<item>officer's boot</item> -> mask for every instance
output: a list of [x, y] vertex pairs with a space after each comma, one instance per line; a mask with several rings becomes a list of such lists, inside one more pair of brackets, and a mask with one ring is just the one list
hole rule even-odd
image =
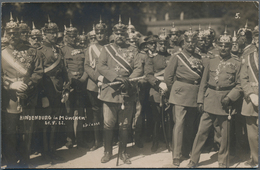
[[131, 164], [131, 162], [127, 154], [126, 153], [126, 148], [128, 137], [128, 132], [127, 128], [120, 128], [119, 131], [120, 138], [119, 145], [119, 156], [122, 161], [126, 164]]
[[100, 146], [100, 135], [99, 126], [94, 126], [94, 139], [95, 137], [94, 146], [89, 150], [92, 151], [93, 151], [99, 148]]
[[141, 129], [137, 128], [139, 129], [135, 129], [135, 145], [140, 148], [143, 148], [143, 143], [141, 139], [141, 135], [142, 133]]
[[170, 120], [172, 120], [170, 116], [168, 114], [166, 125], [166, 135], [168, 142], [167, 144], [166, 142], [166, 147], [170, 153], [171, 150], [172, 152], [172, 144], [171, 140], [172, 136], [172, 131], [173, 127], [172, 129], [173, 125], [172, 127], [172, 121]]
[[159, 133], [158, 135], [159, 131], [159, 122], [157, 122], [159, 121], [155, 122], [154, 126], [153, 139], [153, 144], [151, 150], [152, 152], [156, 152], [157, 151], [159, 142], [158, 139], [159, 135], [158, 137]]
[[105, 152], [104, 150], [104, 155], [101, 160], [101, 163], [105, 163], [109, 161], [111, 159], [112, 153], [112, 144], [113, 134], [113, 130], [110, 130], [104, 129], [104, 146]]
[[64, 161], [64, 158], [61, 157], [57, 155], [55, 151], [56, 151], [55, 144], [55, 136], [56, 128], [55, 126], [51, 126], [50, 139], [50, 156], [52, 159], [53, 160], [60, 161]]

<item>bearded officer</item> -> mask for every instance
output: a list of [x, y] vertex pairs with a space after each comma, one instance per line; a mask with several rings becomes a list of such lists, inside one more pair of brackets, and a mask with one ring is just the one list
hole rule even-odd
[[244, 94], [244, 98], [242, 108], [242, 115], [244, 115], [246, 119], [246, 124], [250, 149], [250, 160], [245, 163], [245, 165], [248, 165], [254, 168], [258, 168], [258, 110], [259, 100], [258, 102], [259, 96], [258, 97], [259, 91], [258, 92], [259, 87], [259, 70], [258, 65], [259, 61], [258, 40], [259, 32], [259, 28], [260, 27], [256, 26], [253, 31], [253, 33], [254, 41], [257, 47], [249, 53], [248, 54], [247, 56], [243, 56], [244, 60], [242, 64], [241, 73], [240, 80], [241, 78], [241, 84]]
[[[167, 46], [168, 36], [167, 36], [165, 28], [163, 28], [160, 32], [158, 39], [154, 42], [148, 39], [148, 46], [150, 53], [149, 57], [146, 58], [144, 71], [145, 69], [146, 80], [150, 83], [152, 87], [150, 90], [150, 95], [149, 99], [151, 106], [153, 117], [154, 124], [153, 137], [153, 144], [151, 150], [152, 152], [156, 152], [158, 148], [159, 142], [159, 134], [161, 121], [162, 119], [160, 113], [160, 100], [161, 96], [159, 95], [164, 95], [168, 90], [168, 89], [165, 82], [163, 77], [164, 75], [165, 69], [167, 66], [171, 56], [167, 51]], [[166, 143], [166, 147], [168, 148], [170, 144]], [[151, 40], [155, 37], [150, 37]]]
[[[43, 59], [44, 74], [41, 86], [42, 89], [40, 93], [42, 98], [41, 97], [42, 105], [42, 114], [46, 116], [58, 116], [62, 115], [62, 108], [64, 107], [61, 102], [62, 97], [62, 93], [64, 90], [63, 86], [64, 82], [68, 82], [68, 75], [64, 63], [63, 57], [61, 51], [61, 49], [56, 46], [57, 37], [58, 31], [58, 27], [56, 23], [51, 22], [50, 18], [48, 18], [48, 23], [46, 23], [42, 29], [44, 37], [45, 37], [42, 45], [37, 52], [37, 56]], [[44, 144], [42, 156], [47, 162], [51, 162], [56, 160], [59, 161], [64, 160], [55, 153], [56, 148], [55, 148], [57, 125], [52, 124], [49, 131], [48, 125], [43, 126], [43, 146]], [[47, 138], [47, 133], [51, 134], [49, 138]]]
[[101, 17], [99, 22], [95, 27], [96, 37], [97, 42], [91, 45], [84, 51], [85, 55], [85, 60], [84, 69], [88, 76], [87, 88], [87, 92], [89, 99], [91, 103], [92, 114], [91, 117], [93, 119], [92, 122], [94, 124], [93, 128], [94, 136], [94, 144], [92, 148], [89, 150], [93, 151], [100, 147], [102, 142], [101, 134], [102, 124], [102, 115], [101, 111], [102, 103], [98, 98], [98, 90], [99, 92], [98, 82], [102, 83], [104, 78], [97, 70], [97, 66], [101, 51], [104, 50], [103, 46], [107, 44], [107, 25], [102, 22]]
[[203, 111], [200, 121], [200, 125], [193, 144], [190, 161], [187, 167], [192, 168], [197, 167], [201, 152], [201, 150], [208, 136], [210, 128], [211, 128], [216, 118], [221, 130], [221, 141], [218, 156], [219, 168], [226, 168], [228, 160], [228, 154], [227, 142], [228, 134], [227, 130], [228, 122], [228, 115], [232, 112], [233, 108], [229, 108], [231, 107], [233, 102], [237, 100], [240, 96], [241, 90], [240, 84], [238, 79], [240, 71], [241, 65], [240, 61], [232, 58], [230, 53], [232, 44], [231, 36], [227, 34], [226, 29], [223, 36], [222, 34], [218, 39], [218, 44], [220, 48], [219, 54], [220, 56], [216, 56], [212, 59], [210, 59], [204, 70], [202, 79], [200, 85], [198, 97], [197, 101], [201, 112]]
[[[170, 59], [169, 64], [165, 71], [165, 81], [167, 85], [171, 89], [169, 101], [170, 103], [174, 104], [174, 111], [173, 109], [174, 117], [173, 119], [175, 124], [173, 130], [172, 144], [173, 150], [172, 154], [173, 160], [173, 165], [177, 167], [180, 165], [181, 157], [183, 156], [188, 157], [195, 134], [196, 133], [195, 128], [196, 119], [198, 115], [197, 108], [197, 102], [196, 100], [199, 88], [199, 83], [201, 79], [203, 68], [202, 61], [200, 56], [194, 52], [196, 46], [197, 38], [197, 32], [191, 30], [184, 32], [184, 48], [181, 52], [175, 53], [173, 57]], [[187, 133], [185, 132], [190, 133], [186, 136], [188, 139], [185, 148], [182, 153], [183, 139], [183, 133]], [[174, 76], [176, 76], [176, 81], [174, 81]]]
[[[130, 129], [135, 97], [135, 92], [131, 87], [129, 80], [129, 78], [139, 77], [142, 73], [141, 64], [142, 64], [139, 58], [135, 57], [137, 49], [127, 44], [126, 43], [127, 29], [125, 25], [121, 23], [121, 16], [119, 19], [119, 23], [113, 27], [114, 43], [105, 45], [100, 55], [98, 64], [97, 68], [100, 74], [104, 76], [104, 78], [100, 98], [103, 102], [104, 132], [104, 145], [105, 151], [104, 155], [101, 160], [102, 163], [106, 163], [111, 159], [112, 153], [112, 144], [113, 130], [117, 121], [118, 121], [119, 125], [119, 136], [120, 140], [119, 145], [119, 154], [120, 158], [123, 162], [127, 164], [132, 164], [126, 153], [126, 147], [128, 136], [128, 130]], [[107, 86], [106, 83], [118, 81], [123, 85]]]
[[[70, 27], [65, 30], [64, 34], [66, 37], [68, 43], [62, 49], [61, 48], [65, 63], [65, 66], [67, 70], [70, 86], [73, 90], [69, 95], [69, 100], [65, 103], [67, 110], [67, 112], [70, 117], [77, 116], [81, 117], [85, 117], [84, 110], [85, 101], [86, 93], [85, 88], [86, 90], [86, 85], [87, 73], [84, 72], [84, 59], [85, 61], [84, 51], [76, 46], [76, 42], [78, 34], [77, 28], [73, 27], [71, 22]], [[68, 130], [67, 128], [68, 136], [67, 141], [69, 142], [65, 145], [69, 148], [73, 146], [71, 141], [77, 141], [77, 146], [84, 147], [86, 146], [83, 141], [83, 120], [78, 120], [76, 127], [74, 121], [68, 121], [67, 124]]]
[[[6, 30], [6, 36], [9, 41], [9, 45], [2, 51], [2, 89], [2, 122], [3, 132], [2, 136], [3, 142], [3, 156], [7, 162], [7, 167], [15, 169], [18, 158], [20, 161], [19, 168], [27, 168], [29, 167], [31, 140], [33, 129], [33, 125], [34, 121], [23, 118], [26, 116], [35, 116], [35, 109], [37, 98], [37, 90], [36, 88], [39, 81], [42, 77], [43, 70], [42, 65], [42, 61], [40, 57], [36, 56], [36, 50], [29, 47], [27, 43], [23, 43], [24, 41], [20, 40], [19, 28], [18, 24], [14, 22], [11, 13], [10, 22], [6, 23], [5, 32]], [[18, 142], [21, 147], [18, 147], [17, 134], [17, 129], [20, 129], [21, 141]], [[19, 158], [16, 156], [18, 155], [22, 156]]]

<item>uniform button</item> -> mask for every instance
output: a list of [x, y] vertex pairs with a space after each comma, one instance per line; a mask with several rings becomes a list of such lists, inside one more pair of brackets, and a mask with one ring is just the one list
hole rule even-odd
[[219, 90], [220, 87], [218, 86], [216, 86], [216, 90]]
[[194, 81], [195, 84], [198, 84], [198, 81]]

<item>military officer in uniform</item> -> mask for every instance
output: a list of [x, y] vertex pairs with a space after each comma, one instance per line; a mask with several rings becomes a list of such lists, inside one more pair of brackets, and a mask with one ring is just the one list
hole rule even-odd
[[[65, 45], [62, 49], [61, 48], [65, 63], [65, 66], [67, 70], [70, 86], [74, 90], [70, 92], [68, 101], [65, 103], [67, 110], [67, 112], [70, 117], [77, 116], [81, 117], [85, 117], [84, 110], [86, 93], [85, 88], [86, 90], [86, 85], [87, 73], [84, 72], [84, 62], [85, 60], [84, 51], [76, 46], [76, 42], [78, 34], [77, 28], [73, 27], [70, 22], [70, 27], [65, 29], [64, 34], [69, 42]], [[83, 140], [83, 120], [78, 120], [76, 126], [74, 121], [67, 121], [67, 130], [68, 134], [67, 142], [66, 146], [71, 149], [73, 141], [77, 143], [77, 146], [85, 147]]]
[[[11, 13], [10, 22], [6, 23], [5, 32], [6, 30], [6, 36], [10, 44], [2, 50], [1, 74], [2, 86], [2, 134], [3, 150], [2, 154], [7, 162], [7, 167], [11, 168], [15, 168], [18, 160], [20, 161], [18, 168], [27, 168], [29, 167], [31, 140], [33, 129], [33, 125], [34, 121], [24, 119], [24, 116], [34, 116], [37, 97], [37, 85], [43, 74], [42, 61], [38, 56], [36, 58], [36, 50], [25, 44], [19, 38], [20, 36], [18, 23], [14, 22]], [[21, 137], [19, 143], [17, 140], [17, 136], [18, 130]]]
[[252, 33], [251, 29], [248, 29], [247, 22], [244, 28], [240, 28], [237, 33], [238, 37], [238, 41], [237, 39], [239, 46], [240, 49], [241, 47], [242, 51], [241, 58], [243, 59], [256, 48], [255, 45], [252, 44]]
[[[48, 116], [58, 116], [62, 115], [62, 108], [64, 107], [61, 102], [62, 97], [62, 93], [64, 90], [63, 86], [64, 82], [68, 82], [68, 75], [64, 63], [63, 57], [61, 51], [61, 49], [56, 46], [58, 27], [56, 23], [51, 22], [50, 18], [48, 18], [48, 23], [45, 23], [44, 27], [42, 28], [43, 34], [45, 38], [41, 47], [37, 51], [37, 57], [43, 58], [43, 63], [44, 73], [43, 78], [41, 84], [41, 91], [40, 91], [42, 107], [42, 114]], [[55, 124], [50, 126], [46, 125], [43, 126], [43, 151], [42, 155], [45, 160], [54, 163], [51, 161], [57, 160], [59, 161], [63, 159], [55, 153], [56, 147], [55, 149], [56, 134], [58, 126]], [[47, 136], [49, 133], [50, 137], [48, 139]], [[65, 88], [68, 89], [68, 87]]]
[[213, 42], [215, 38], [215, 30], [212, 29], [210, 25], [209, 26], [207, 30], [204, 30], [204, 32], [206, 36], [205, 47], [205, 51], [211, 58], [214, 57], [219, 54], [217, 46], [215, 46], [214, 47]]
[[241, 89], [239, 81], [239, 76], [241, 65], [240, 61], [232, 58], [230, 53], [232, 44], [231, 36], [227, 34], [226, 29], [223, 36], [222, 34], [218, 39], [218, 44], [220, 48], [219, 55], [221, 57], [217, 56], [212, 59], [210, 59], [204, 70], [202, 79], [200, 85], [198, 97], [197, 101], [199, 106], [198, 107], [201, 112], [203, 111], [200, 121], [200, 125], [193, 144], [190, 161], [187, 167], [192, 168], [196, 167], [200, 158], [201, 150], [208, 136], [209, 131], [215, 120], [216, 117], [221, 130], [221, 141], [218, 156], [219, 168], [226, 168], [228, 162], [227, 158], [229, 153], [228, 148], [227, 140], [228, 136], [227, 128], [228, 124], [228, 117], [230, 119], [233, 108], [231, 108], [233, 102], [239, 98], [241, 94]]
[[172, 26], [172, 27], [169, 32], [169, 47], [167, 48], [168, 54], [169, 52], [172, 56], [175, 52], [178, 52], [182, 50], [178, 44], [178, 40], [180, 35], [179, 36], [179, 31], [175, 26], [173, 21]]
[[258, 97], [259, 91], [258, 92], [259, 86], [259, 72], [258, 65], [259, 61], [258, 40], [259, 32], [259, 28], [260, 27], [256, 26], [253, 31], [254, 42], [256, 43], [257, 48], [256, 48], [250, 52], [249, 52], [247, 56], [244, 55], [241, 71], [240, 77], [241, 81], [241, 85], [244, 93], [244, 98], [242, 108], [242, 115], [244, 115], [246, 119], [246, 123], [249, 143], [251, 155], [250, 153], [250, 160], [246, 162], [246, 165], [248, 165], [254, 168], [258, 168], [258, 118], [259, 114], [258, 116], [259, 95]]
[[37, 48], [41, 46], [42, 38], [42, 34], [40, 30], [35, 28], [34, 22], [32, 22], [32, 30], [30, 31], [29, 38], [29, 43], [30, 43], [32, 47]]
[[[132, 164], [126, 153], [126, 147], [128, 136], [128, 131], [132, 125], [130, 123], [132, 118], [135, 96], [135, 91], [131, 87], [129, 80], [131, 78], [139, 77], [142, 72], [140, 59], [136, 57], [137, 49], [133, 47], [126, 43], [127, 29], [125, 25], [121, 23], [121, 16], [119, 19], [119, 23], [113, 27], [114, 43], [109, 44], [104, 46], [101, 52], [98, 63], [97, 68], [100, 74], [104, 76], [103, 83], [101, 91], [100, 98], [103, 102], [104, 131], [104, 145], [105, 151], [104, 155], [101, 160], [102, 163], [106, 163], [111, 159], [112, 153], [112, 144], [113, 130], [117, 121], [119, 124], [119, 156], [122, 161], [127, 164]], [[116, 82], [120, 81], [123, 85], [115, 85], [109, 86], [105, 83]]]
[[208, 57], [205, 51], [205, 44], [206, 38], [205, 33], [201, 28], [199, 24], [199, 29], [197, 39], [197, 44], [195, 49], [195, 53], [199, 54], [201, 57], [201, 58], [205, 59], [203, 58], [208, 58]]
[[24, 24], [23, 20], [22, 18], [20, 25], [19, 23], [19, 29], [21, 42], [22, 40], [24, 44], [25, 43], [29, 44], [28, 39], [30, 30], [29, 26], [25, 23]]
[[95, 27], [93, 24], [93, 30], [87, 33], [88, 41], [89, 45], [88, 43], [89, 46], [96, 43], [97, 42], [96, 37]]
[[85, 55], [85, 60], [84, 69], [88, 76], [87, 88], [87, 92], [89, 100], [91, 104], [92, 114], [91, 112], [92, 123], [94, 124], [93, 128], [94, 136], [94, 144], [92, 148], [89, 150], [93, 151], [100, 147], [101, 145], [102, 137], [101, 139], [102, 121], [102, 113], [101, 111], [102, 103], [98, 98], [100, 90], [98, 86], [98, 84], [102, 83], [104, 78], [97, 70], [97, 66], [100, 55], [103, 49], [103, 46], [107, 44], [108, 43], [106, 38], [107, 34], [107, 25], [102, 22], [101, 18], [100, 17], [100, 22], [95, 26], [96, 38], [97, 42], [91, 45], [84, 51]]
[[[196, 131], [195, 125], [195, 121], [198, 115], [197, 108], [197, 101], [196, 101], [199, 88], [199, 83], [201, 79], [203, 68], [201, 57], [198, 54], [194, 53], [196, 45], [198, 32], [193, 31], [190, 27], [190, 30], [184, 33], [184, 49], [180, 52], [175, 53], [173, 57], [170, 59], [168, 67], [166, 68], [164, 77], [167, 85], [171, 90], [169, 99], [169, 103], [174, 104], [173, 111], [174, 115], [173, 119], [175, 124], [173, 130], [172, 144], [173, 150], [172, 154], [173, 160], [173, 165], [177, 167], [180, 166], [181, 156], [188, 157], [191, 147]], [[183, 139], [183, 133], [187, 133], [185, 132], [189, 133], [186, 137], [188, 137], [187, 141], [185, 148], [182, 153]], [[176, 76], [176, 79], [173, 77]]]
[[78, 37], [77, 46], [78, 46], [82, 49], [85, 49], [87, 46], [87, 38], [85, 34], [84, 29], [81, 36], [80, 34]]
[[[154, 42], [148, 39], [148, 46], [150, 53], [149, 57], [146, 58], [145, 65], [145, 69], [144, 67], [146, 79], [150, 84], [152, 88], [150, 90], [150, 95], [149, 99], [151, 106], [153, 117], [154, 124], [153, 137], [153, 144], [151, 150], [152, 152], [156, 152], [158, 148], [159, 142], [160, 124], [163, 123], [162, 120], [162, 116], [160, 112], [160, 107], [166, 107], [164, 106], [160, 106], [160, 103], [165, 105], [165, 101], [161, 101], [163, 97], [161, 96], [165, 95], [168, 90], [166, 83], [164, 81], [164, 75], [165, 69], [167, 66], [171, 56], [167, 51], [168, 36], [167, 36], [165, 28], [163, 28], [160, 32], [158, 39]], [[168, 142], [167, 144], [166, 142], [166, 148], [170, 147]], [[149, 37], [152, 39], [155, 37]]]

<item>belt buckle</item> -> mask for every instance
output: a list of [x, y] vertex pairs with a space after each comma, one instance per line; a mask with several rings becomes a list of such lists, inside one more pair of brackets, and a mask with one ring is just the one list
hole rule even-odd
[[220, 86], [216, 86], [216, 90], [219, 90], [220, 88]]

